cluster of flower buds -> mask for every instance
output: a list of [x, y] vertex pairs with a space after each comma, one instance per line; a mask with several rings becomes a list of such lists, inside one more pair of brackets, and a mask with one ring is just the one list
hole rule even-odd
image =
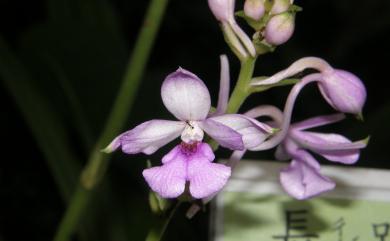
[[244, 10], [245, 16], [250, 18], [253, 21], [252, 26], [259, 32], [258, 36], [263, 37], [268, 44], [273, 45], [280, 45], [288, 41], [291, 37], [294, 31], [295, 25], [295, 12], [297, 8], [291, 7], [293, 3], [288, 0], [275, 0], [271, 2], [263, 0], [246, 0], [244, 6]]
[[287, 0], [275, 0], [271, 1], [265, 0], [246, 0], [242, 11], [237, 12], [236, 15], [244, 18], [247, 22], [255, 31], [253, 35], [253, 42], [248, 36], [239, 26], [235, 19], [235, 0], [208, 0], [210, 8], [215, 17], [220, 21], [225, 36], [227, 41], [235, 53], [240, 57], [254, 56], [272, 50], [274, 46], [280, 45], [288, 41], [291, 37], [294, 31], [295, 25], [295, 13], [301, 9], [297, 6], [293, 5], [293, 1]]

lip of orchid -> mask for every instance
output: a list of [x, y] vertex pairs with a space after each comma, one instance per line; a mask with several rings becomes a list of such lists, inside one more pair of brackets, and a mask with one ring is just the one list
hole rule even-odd
[[195, 142], [191, 144], [183, 143], [176, 146], [162, 158], [162, 166], [157, 166], [143, 170], [143, 175], [149, 186], [163, 198], [177, 198], [185, 192], [187, 183], [189, 193], [193, 198], [200, 199], [211, 196], [220, 191], [225, 185], [231, 174], [231, 168], [222, 164], [217, 163], [213, 163], [215, 156], [211, 148], [208, 144], [200, 142]]

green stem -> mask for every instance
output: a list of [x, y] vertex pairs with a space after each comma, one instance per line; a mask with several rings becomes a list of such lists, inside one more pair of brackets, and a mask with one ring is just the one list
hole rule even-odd
[[144, 71], [147, 61], [168, 2], [168, 0], [151, 0], [142, 27], [135, 44], [134, 50], [130, 58], [123, 81], [105, 128], [96, 144], [94, 149], [91, 154], [87, 164], [82, 174], [81, 181], [77, 190], [73, 195], [65, 214], [59, 226], [54, 239], [56, 241], [67, 241], [74, 232], [78, 225], [88, 204], [91, 199], [92, 191], [103, 178], [108, 166], [109, 156], [99, 151], [116, 135], [120, 132], [128, 116], [131, 107], [134, 101], [137, 90], [140, 83], [141, 76]]
[[229, 100], [228, 106], [227, 109], [227, 113], [237, 113], [239, 109], [245, 100], [250, 94], [250, 85], [249, 85], [252, 78], [255, 64], [257, 58], [253, 58], [249, 57], [241, 61], [241, 67], [238, 79], [235, 87]]
[[175, 206], [170, 212], [169, 215], [166, 220], [161, 222], [149, 231], [145, 241], [161, 241], [170, 223], [178, 209], [182, 202], [179, 201]]

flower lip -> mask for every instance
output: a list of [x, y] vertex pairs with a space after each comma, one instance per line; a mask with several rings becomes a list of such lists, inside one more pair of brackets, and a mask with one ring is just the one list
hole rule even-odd
[[185, 155], [185, 156], [189, 156], [194, 154], [195, 153], [196, 153], [199, 143], [200, 142], [195, 142], [191, 143], [181, 142], [180, 147], [181, 153]]
[[221, 190], [226, 183], [231, 174], [231, 168], [222, 164], [216, 163], [212, 163], [215, 157], [210, 146], [205, 143], [200, 142], [190, 144], [182, 143], [174, 148], [167, 154], [163, 157], [162, 161], [163, 165], [150, 168], [143, 170], [143, 176], [153, 191], [157, 192], [162, 198], [176, 198], [184, 193], [187, 184], [189, 188], [188, 191], [193, 198], [198, 199], [209, 197]]

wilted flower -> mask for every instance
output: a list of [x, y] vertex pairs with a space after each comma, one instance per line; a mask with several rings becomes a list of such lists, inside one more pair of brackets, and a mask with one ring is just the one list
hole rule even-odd
[[307, 129], [321, 126], [339, 121], [344, 118], [344, 114], [333, 114], [335, 115], [320, 116], [296, 123], [290, 126], [288, 133], [283, 142], [279, 145], [275, 154], [276, 158], [280, 160], [292, 159], [291, 164], [280, 173], [280, 180], [283, 187], [290, 195], [298, 199], [306, 199], [330, 190], [335, 186], [334, 182], [320, 173], [320, 166], [316, 159], [311, 155], [310, 151], [319, 155], [331, 161], [346, 164], [354, 164], [359, 158], [360, 149], [364, 148], [367, 144], [367, 140], [353, 142], [341, 135], [332, 133], [328, 134], [307, 131]]

